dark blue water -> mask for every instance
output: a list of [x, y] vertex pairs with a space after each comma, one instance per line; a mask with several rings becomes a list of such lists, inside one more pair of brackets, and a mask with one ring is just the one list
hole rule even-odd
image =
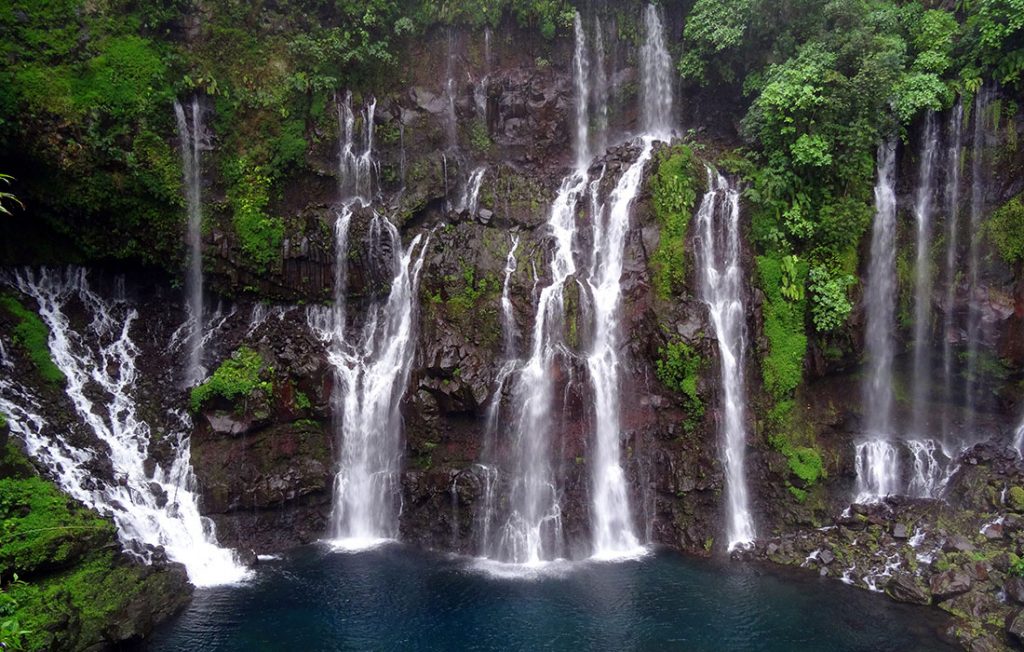
[[886, 598], [806, 574], [784, 577], [752, 565], [687, 559], [670, 552], [655, 553], [634, 562], [577, 564], [531, 579], [499, 577], [474, 567], [474, 562], [395, 545], [356, 554], [334, 552], [315, 546], [261, 566], [257, 579], [244, 587], [198, 590], [190, 608], [158, 633], [144, 649], [159, 651], [245, 651], [283, 650], [304, 652], [350, 650], [563, 650], [812, 651], [880, 651], [949, 650], [935, 635], [944, 622], [935, 610], [895, 604]]

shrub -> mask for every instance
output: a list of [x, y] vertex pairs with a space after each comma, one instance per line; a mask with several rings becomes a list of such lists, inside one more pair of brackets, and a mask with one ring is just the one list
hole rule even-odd
[[843, 325], [853, 308], [847, 296], [847, 288], [856, 282], [854, 277], [849, 275], [836, 275], [823, 266], [815, 266], [809, 273], [812, 301], [811, 310], [813, 322], [818, 332], [830, 332]]
[[666, 300], [681, 288], [685, 279], [685, 237], [696, 197], [696, 186], [694, 170], [695, 162], [691, 148], [684, 145], [677, 145], [659, 152], [657, 170], [651, 180], [652, 203], [660, 231], [659, 245], [652, 258], [654, 290], [659, 298]]
[[223, 362], [208, 380], [192, 389], [191, 394], [191, 407], [193, 412], [198, 412], [205, 403], [215, 397], [219, 397], [229, 400], [251, 396], [257, 389], [269, 394], [273, 392], [273, 382], [260, 379], [264, 364], [261, 356], [258, 352], [242, 346], [228, 359]]
[[228, 199], [233, 211], [233, 223], [243, 251], [255, 268], [263, 271], [278, 257], [284, 236], [284, 224], [280, 219], [267, 214], [266, 208], [269, 203], [269, 193], [271, 185], [271, 179], [260, 166], [249, 165], [243, 158], [235, 161], [227, 173], [231, 182], [228, 192]]
[[1017, 195], [994, 212], [984, 227], [986, 236], [992, 242], [1002, 258], [1009, 264], [1014, 264], [1024, 259], [1024, 202], [1023, 195]]
[[792, 302], [783, 296], [782, 289], [788, 284], [802, 286], [802, 280], [806, 273], [806, 263], [796, 263], [794, 274], [797, 279], [784, 282], [782, 258], [770, 256], [758, 256], [756, 260], [759, 283], [765, 295], [764, 309], [764, 330], [769, 343], [769, 351], [762, 357], [762, 371], [765, 388], [774, 399], [778, 400], [788, 397], [802, 381], [803, 362], [806, 351], [807, 339], [804, 327], [804, 298]]
[[686, 397], [687, 419], [683, 426], [687, 432], [691, 432], [696, 426], [697, 421], [704, 415], [704, 405], [698, 391], [698, 381], [701, 368], [701, 358], [693, 348], [675, 339], [659, 350], [660, 357], [656, 362], [656, 376], [668, 388]]

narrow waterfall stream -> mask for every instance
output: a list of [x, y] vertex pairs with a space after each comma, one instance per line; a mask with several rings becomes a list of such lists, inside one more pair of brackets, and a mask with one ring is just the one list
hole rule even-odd
[[910, 432], [913, 437], [924, 437], [930, 432], [930, 425], [928, 421], [931, 382], [931, 327], [932, 281], [931, 258], [935, 159], [939, 148], [939, 138], [937, 122], [934, 112], [929, 112], [925, 122], [920, 153], [918, 178], [913, 210], [915, 220], [916, 246], [914, 284], [913, 373], [913, 414]]
[[961, 158], [963, 115], [963, 102], [959, 98], [951, 112], [947, 131], [945, 192], [946, 230], [944, 281], [946, 285], [945, 290], [945, 308], [943, 320], [943, 345], [942, 349], [943, 363], [943, 441], [948, 442], [952, 434], [952, 414], [951, 405], [954, 399], [953, 381], [954, 375], [954, 354], [953, 345], [957, 336], [954, 318], [957, 282], [957, 250], [958, 246], [961, 185]]
[[964, 404], [966, 408], [964, 435], [972, 438], [976, 436], [975, 430], [978, 407], [978, 393], [979, 355], [983, 325], [981, 304], [986, 301], [985, 291], [978, 286], [981, 269], [981, 241], [983, 236], [981, 232], [986, 188], [984, 169], [986, 129], [986, 112], [992, 100], [993, 90], [992, 86], [984, 86], [976, 93], [973, 111], [973, 132], [971, 152], [970, 232], [968, 246], [967, 275], [968, 315], [966, 332], [967, 342], [967, 356]]
[[895, 266], [896, 250], [895, 141], [885, 141], [878, 146], [877, 177], [875, 188], [875, 208], [865, 298], [866, 325], [865, 352], [867, 367], [863, 390], [864, 420], [865, 441], [857, 445], [857, 502], [867, 501], [896, 492], [898, 480], [898, 456], [892, 442], [892, 414], [893, 336], [895, 328], [896, 272]]
[[746, 384], [745, 380], [746, 328], [740, 230], [739, 192], [721, 175], [709, 168], [707, 172], [707, 187], [696, 216], [696, 263], [700, 270], [700, 297], [708, 307], [720, 356], [720, 379], [722, 391], [722, 415], [718, 425], [726, 478], [727, 534], [729, 550], [750, 543], [755, 535], [745, 476], [746, 420]]
[[202, 359], [204, 318], [202, 252], [202, 216], [201, 193], [202, 172], [200, 159], [201, 141], [203, 134], [202, 114], [197, 97], [193, 97], [190, 104], [191, 128], [184, 108], [176, 99], [173, 103], [182, 159], [183, 178], [188, 219], [186, 239], [188, 248], [186, 282], [186, 291], [190, 322], [185, 379], [185, 386], [191, 386], [200, 382], [205, 376]]
[[339, 131], [339, 176], [340, 194], [343, 200], [358, 198], [364, 203], [368, 202], [373, 195], [376, 162], [374, 156], [374, 125], [376, 105], [376, 98], [369, 99], [362, 116], [364, 135], [362, 152], [357, 153], [355, 139], [355, 115], [352, 109], [352, 92], [346, 92], [343, 100], [337, 101], [337, 107]]
[[[107, 299], [91, 288], [85, 269], [60, 270], [16, 271], [11, 284], [38, 303], [40, 316], [50, 329], [49, 347], [54, 362], [67, 379], [65, 391], [78, 415], [103, 447], [85, 447], [68, 433], [49, 433], [39, 399], [7, 377], [0, 378], [0, 412], [18, 417], [11, 427], [24, 439], [29, 453], [48, 467], [65, 491], [83, 503], [112, 515], [121, 540], [127, 551], [149, 561], [151, 551], [136, 544], [163, 547], [169, 558], [185, 565], [191, 582], [200, 587], [243, 581], [250, 572], [236, 562], [233, 551], [218, 546], [212, 522], [200, 514], [190, 462], [189, 434], [192, 423], [184, 411], [169, 414], [174, 429], [163, 436], [171, 443], [175, 455], [168, 466], [148, 465], [154, 429], [145, 419], [136, 402], [139, 348], [130, 335], [139, 311], [124, 298]], [[113, 476], [112, 483], [93, 476], [88, 469], [101, 460], [109, 461]], [[90, 319], [81, 331], [74, 327], [69, 311], [83, 306]]]

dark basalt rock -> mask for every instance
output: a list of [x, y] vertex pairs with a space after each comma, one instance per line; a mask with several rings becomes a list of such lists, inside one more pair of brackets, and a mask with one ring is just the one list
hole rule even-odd
[[897, 601], [925, 605], [930, 604], [931, 598], [927, 589], [919, 585], [912, 575], [908, 573], [899, 573], [892, 578], [885, 588], [885, 593]]

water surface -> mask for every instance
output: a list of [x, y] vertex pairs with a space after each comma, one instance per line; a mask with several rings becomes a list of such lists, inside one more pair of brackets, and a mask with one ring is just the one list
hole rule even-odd
[[690, 559], [665, 550], [628, 562], [556, 564], [526, 576], [520, 571], [394, 544], [358, 553], [334, 552], [323, 546], [306, 547], [280, 560], [265, 562], [247, 585], [198, 590], [189, 608], [147, 642], [147, 651], [217, 651], [294, 650], [303, 652], [349, 650], [565, 650], [810, 651], [897, 651], [951, 650], [936, 637], [944, 621], [936, 610], [896, 604], [883, 597], [804, 573], [781, 575], [753, 565]]

